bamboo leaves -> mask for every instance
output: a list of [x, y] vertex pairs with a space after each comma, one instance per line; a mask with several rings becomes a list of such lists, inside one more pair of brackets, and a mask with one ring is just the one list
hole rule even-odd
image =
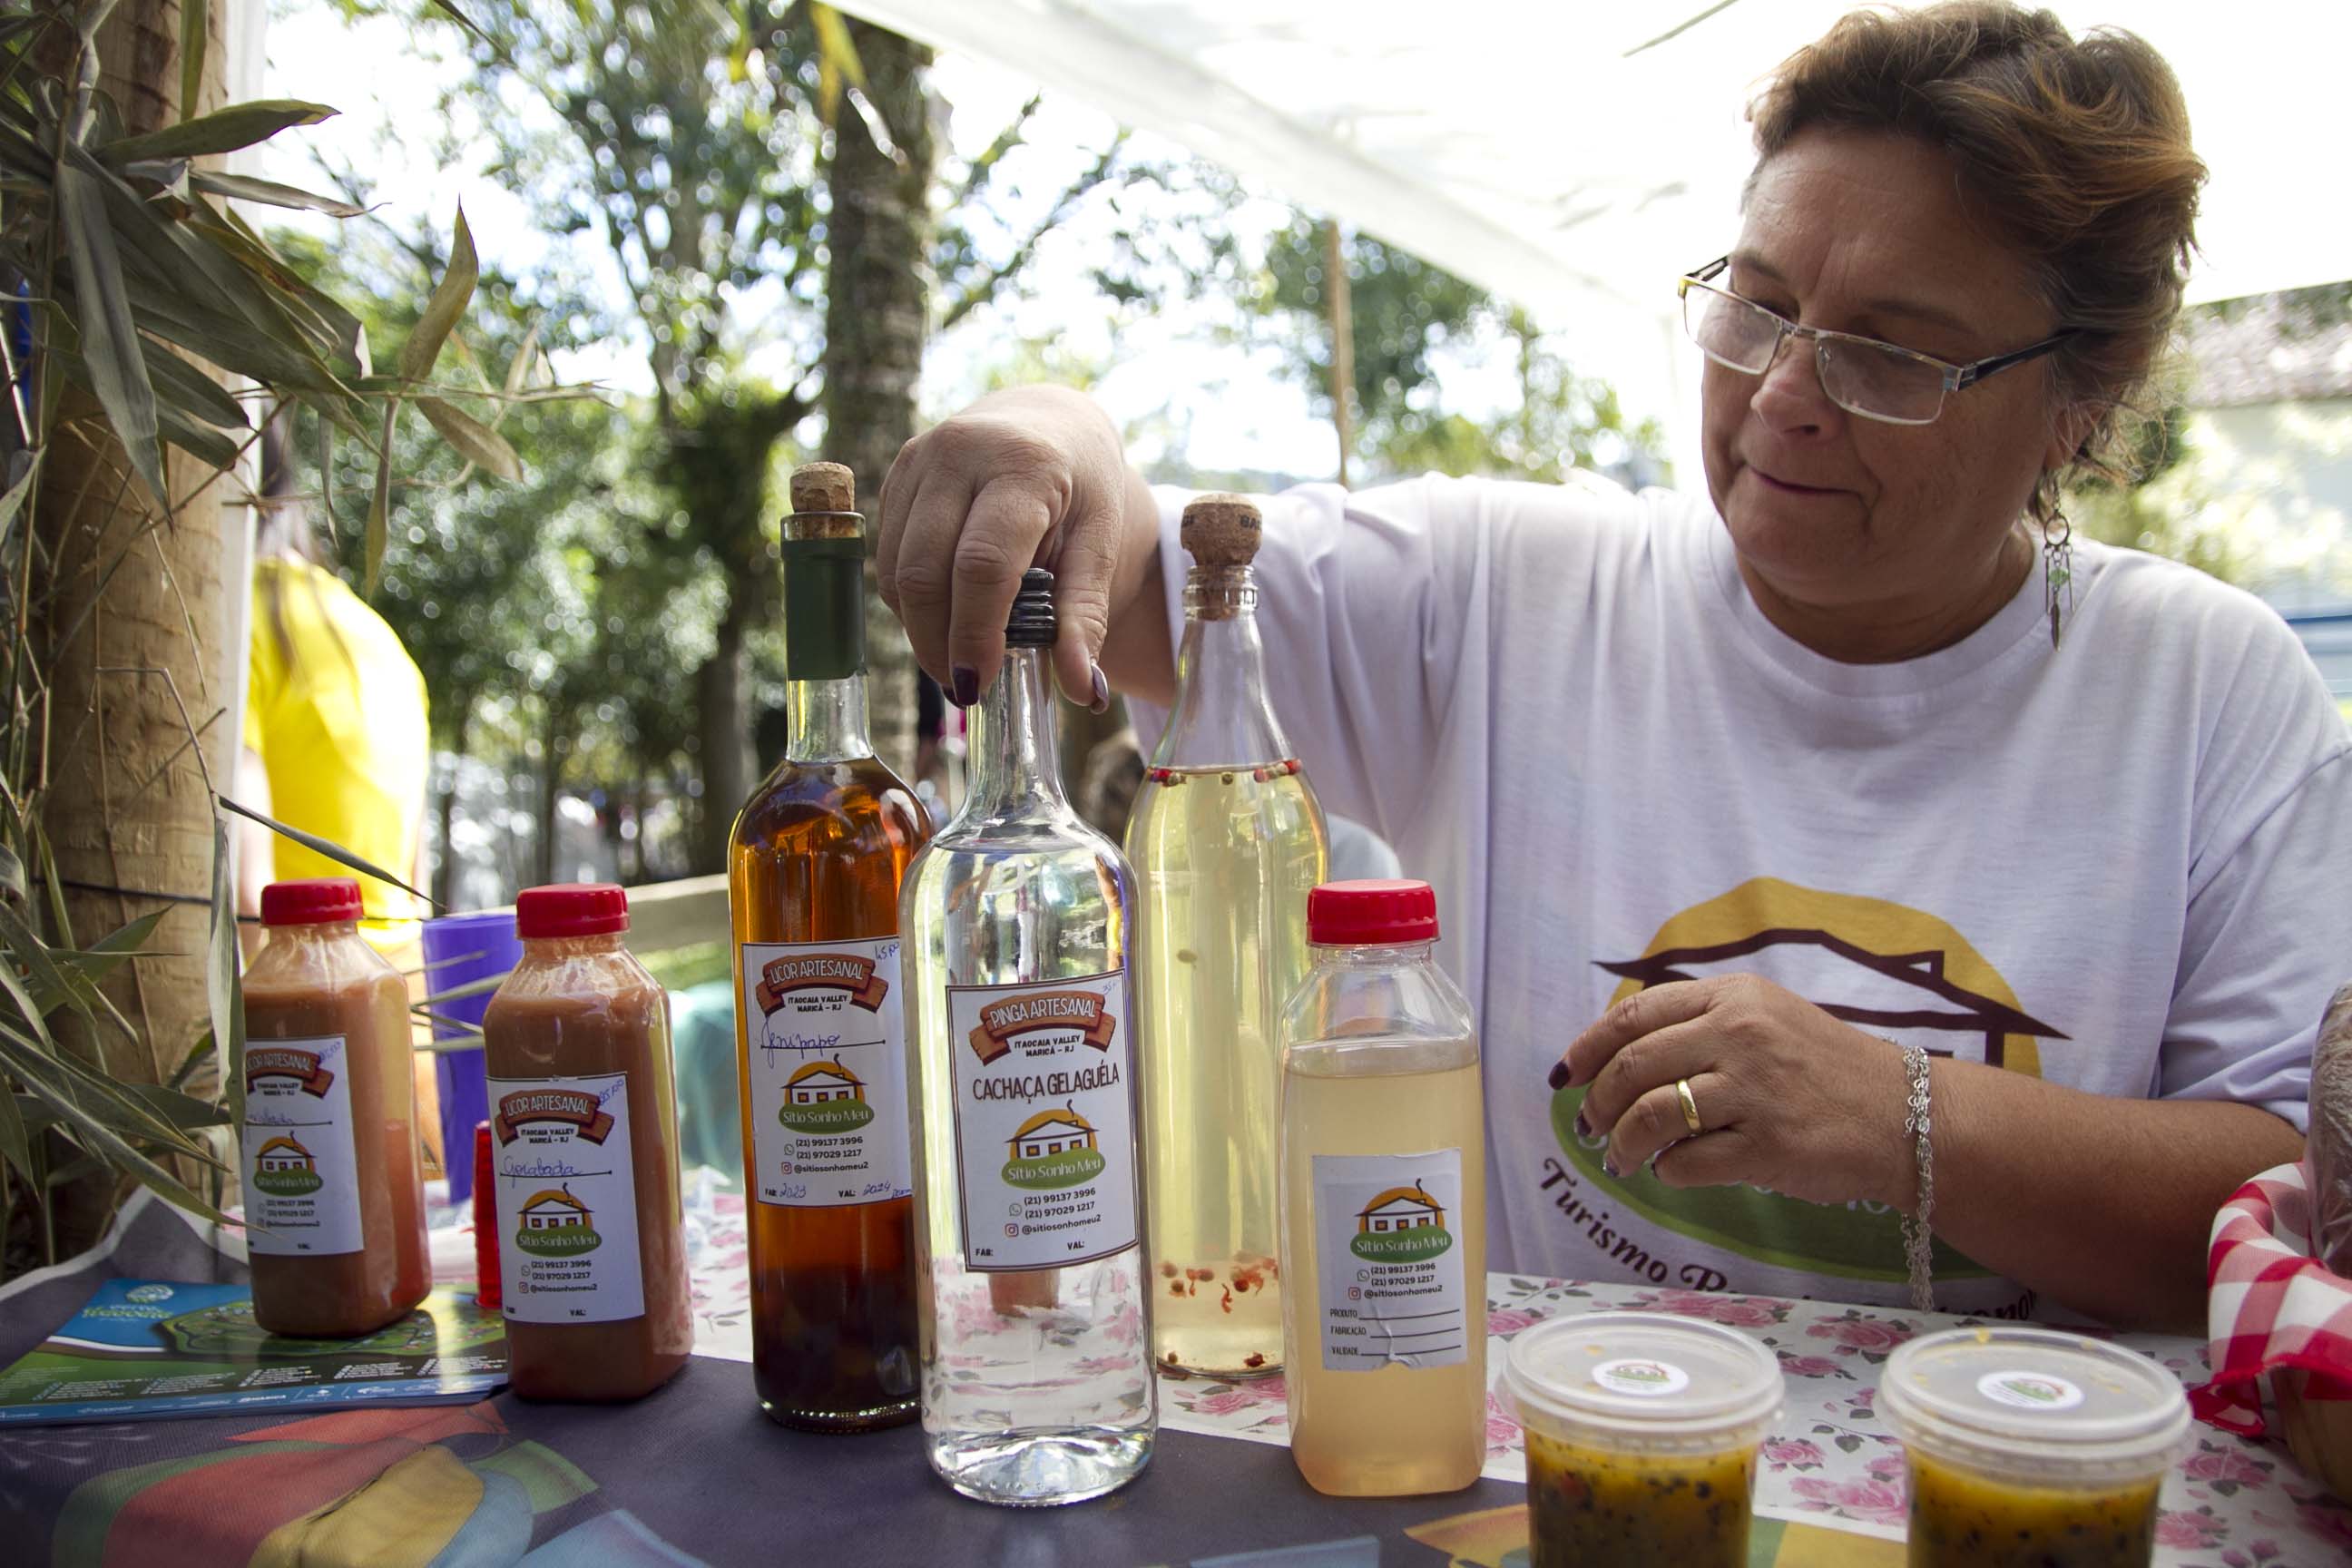
[[[457, 212], [450, 261], [401, 351], [398, 363], [399, 376], [413, 384], [429, 377], [444, 346], [469, 303], [478, 279], [478, 259], [462, 206]], [[420, 399], [429, 422], [471, 462], [509, 478], [520, 477], [520, 463], [506, 441], [441, 399]], [[388, 532], [392, 463], [400, 406], [396, 390], [385, 402], [376, 471], [364, 537], [364, 586], [371, 595], [376, 588]]]
[[398, 374], [411, 381], [421, 381], [429, 375], [446, 340], [469, 302], [478, 277], [478, 263], [473, 240], [461, 206], [457, 210], [449, 266], [429, 299], [425, 310], [401, 351]]
[[417, 400], [421, 413], [447, 443], [468, 461], [507, 480], [517, 481], [522, 478], [521, 462], [511, 446], [493, 429], [441, 398], [427, 397]]
[[104, 195], [94, 176], [70, 164], [59, 170], [57, 190], [63, 232], [77, 293], [84, 307], [79, 321], [90, 386], [134, 466], [160, 506], [169, 509], [170, 500], [163, 471], [155, 397], [126, 292], [113, 229], [106, 216]]
[[352, 217], [364, 215], [365, 207], [338, 198], [322, 195], [271, 181], [238, 175], [196, 171], [188, 175], [189, 183], [195, 189], [216, 195], [291, 209], [316, 211], [338, 217]]
[[109, 163], [118, 166], [135, 160], [220, 154], [257, 144], [290, 127], [317, 123], [340, 112], [330, 106], [299, 100], [253, 100], [199, 116], [152, 132], [118, 139], [95, 149]]

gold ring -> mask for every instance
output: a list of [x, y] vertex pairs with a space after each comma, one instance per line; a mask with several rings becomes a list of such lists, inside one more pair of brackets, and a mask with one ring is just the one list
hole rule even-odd
[[1675, 1089], [1683, 1118], [1690, 1132], [1695, 1135], [1706, 1131], [1698, 1111], [1688, 1079], [1676, 1079]]

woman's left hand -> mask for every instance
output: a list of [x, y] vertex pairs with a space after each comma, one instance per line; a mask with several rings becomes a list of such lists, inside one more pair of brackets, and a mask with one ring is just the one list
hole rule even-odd
[[[1874, 1201], [1907, 1209], [1913, 1189], [1910, 1140], [1904, 1135], [1908, 1090], [1902, 1050], [1854, 1028], [1785, 989], [1753, 974], [1733, 974], [1651, 986], [1617, 1004], [1574, 1041], [1551, 1076], [1552, 1087], [1587, 1086], [1580, 1121], [1589, 1135], [1608, 1135], [1607, 1168], [1622, 1176], [1654, 1158], [1657, 1178], [1676, 1187], [1746, 1184], [1813, 1202]], [[1676, 1084], [1686, 1079], [1702, 1131], [1692, 1132]]]

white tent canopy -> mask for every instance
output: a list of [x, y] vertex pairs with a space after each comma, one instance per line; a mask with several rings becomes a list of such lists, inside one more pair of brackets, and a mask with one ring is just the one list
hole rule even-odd
[[[1594, 304], [1593, 293], [1650, 307], [1679, 272], [1727, 248], [1751, 153], [1744, 106], [1763, 75], [1850, 7], [1834, 0], [1620, 0], [1606, 6], [1559, 0], [850, 0], [849, 9], [935, 45], [995, 62], [1214, 160], [1540, 311]], [[2066, 0], [2053, 7], [2072, 28], [2126, 26], [2162, 49], [2182, 79], [2200, 150], [2211, 167], [2191, 297], [2210, 300], [2352, 277], [2352, 206], [2341, 195], [2346, 60], [2352, 59], [2352, 6], [2317, 0]]]
[[[1641, 341], [1661, 345], [1675, 276], [1727, 249], [1736, 228], [1738, 188], [1753, 160], [1744, 109], [1763, 75], [1850, 7], [1836, 0], [847, 0], [847, 8], [921, 40], [1002, 66], [1264, 183], [1297, 205], [1327, 212], [1562, 323], [1642, 321]], [[2182, 79], [2199, 148], [2210, 167], [2191, 298], [2213, 300], [2352, 277], [2352, 205], [2342, 198], [2344, 66], [2352, 57], [2352, 5], [2335, 1], [2063, 0], [2053, 7], [2071, 28], [2126, 26], [2162, 49]]]

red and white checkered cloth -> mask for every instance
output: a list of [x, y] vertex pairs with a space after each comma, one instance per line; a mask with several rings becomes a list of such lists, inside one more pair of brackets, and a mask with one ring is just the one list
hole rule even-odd
[[2259, 1376], [2267, 1372], [2290, 1366], [2309, 1373], [2305, 1397], [2352, 1400], [2352, 1280], [2333, 1274], [2309, 1254], [2309, 1200], [2304, 1166], [2292, 1164], [2272, 1169], [2246, 1183], [2218, 1213], [2212, 1232], [2208, 1264], [2210, 1382], [2189, 1395], [2196, 1415], [2211, 1425], [2249, 1436], [2264, 1431]]

